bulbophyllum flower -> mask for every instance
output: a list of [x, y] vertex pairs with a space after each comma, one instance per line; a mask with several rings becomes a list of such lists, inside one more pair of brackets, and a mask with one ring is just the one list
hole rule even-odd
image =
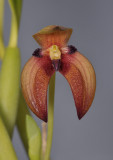
[[88, 59], [84, 57], [81, 53], [79, 53], [75, 47], [71, 45], [67, 45], [67, 43], [72, 33], [72, 29], [59, 26], [49, 26], [44, 28], [34, 35], [33, 34], [34, 39], [38, 42], [38, 44], [42, 47], [35, 50], [32, 57], [30, 58], [24, 67], [21, 78], [21, 83], [24, 97], [28, 105], [33, 112], [41, 119], [46, 122], [47, 122], [47, 90], [50, 79], [54, 72], [58, 71], [65, 77], [69, 84], [71, 88], [77, 111], [78, 117], [80, 119], [84, 116], [89, 109], [91, 105], [94, 98], [96, 85], [96, 81], [94, 69]]

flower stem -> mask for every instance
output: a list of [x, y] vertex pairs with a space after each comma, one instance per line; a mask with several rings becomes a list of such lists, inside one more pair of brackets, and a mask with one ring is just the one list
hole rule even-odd
[[43, 159], [45, 154], [47, 142], [47, 124], [44, 122], [42, 122], [42, 159]]
[[44, 160], [49, 160], [50, 156], [51, 149], [52, 143], [53, 129], [54, 114], [54, 100], [55, 86], [55, 74], [54, 74], [51, 79], [50, 81], [49, 88], [49, 98], [48, 113], [48, 126], [47, 141], [46, 150]]
[[3, 25], [4, 11], [4, 0], [0, 0], [0, 59], [3, 59], [4, 54], [5, 50], [5, 48], [3, 38]]

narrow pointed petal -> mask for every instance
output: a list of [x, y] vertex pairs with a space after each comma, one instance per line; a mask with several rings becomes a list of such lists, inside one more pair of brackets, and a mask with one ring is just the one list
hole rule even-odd
[[51, 26], [46, 27], [41, 30], [37, 33], [33, 35], [33, 37], [37, 42], [37, 43], [45, 49], [46, 49], [53, 45], [57, 45], [57, 46], [61, 47], [65, 46], [69, 39], [72, 33], [72, 29], [71, 28], [67, 28], [60, 26], [51, 25]]
[[47, 90], [49, 81], [51, 77], [54, 72], [54, 67], [53, 69], [52, 63], [49, 57], [47, 56], [42, 57], [40, 58], [33, 56], [32, 57], [26, 64], [22, 72], [21, 80], [21, 84], [24, 97], [27, 103], [27, 104], [30, 108], [38, 117], [46, 122], [47, 122]]
[[61, 66], [60, 73], [66, 78], [70, 85], [73, 95], [77, 111], [78, 117], [80, 119], [84, 116], [89, 109], [91, 105], [94, 98], [96, 86], [96, 79], [94, 70], [91, 64], [88, 60], [88, 59], [83, 56], [83, 55], [78, 52], [76, 52], [72, 54], [62, 54]]

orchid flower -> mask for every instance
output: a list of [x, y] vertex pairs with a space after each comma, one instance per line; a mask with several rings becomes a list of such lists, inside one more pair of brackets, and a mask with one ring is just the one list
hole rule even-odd
[[53, 74], [57, 71], [58, 71], [65, 77], [69, 84], [71, 88], [77, 111], [78, 118], [81, 119], [86, 113], [89, 109], [91, 105], [94, 98], [96, 85], [96, 81], [94, 69], [88, 59], [84, 57], [81, 53], [79, 53], [75, 47], [71, 45], [67, 45], [69, 39], [72, 33], [72, 29], [59, 26], [49, 26], [44, 28], [37, 33], [32, 36], [41, 47], [35, 50], [32, 57], [30, 58], [24, 67], [23, 72], [22, 70], [21, 82], [23, 93], [23, 94], [28, 105], [33, 112], [42, 120], [46, 122], [47, 122], [48, 118], [47, 117], [47, 90], [50, 79]]

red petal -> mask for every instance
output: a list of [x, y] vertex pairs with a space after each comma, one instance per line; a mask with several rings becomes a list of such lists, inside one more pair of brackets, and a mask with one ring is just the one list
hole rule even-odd
[[77, 111], [78, 117], [80, 119], [84, 116], [89, 109], [91, 105], [94, 98], [96, 85], [96, 79], [94, 70], [90, 62], [82, 55], [78, 52], [74, 52], [76, 53], [70, 55], [68, 54], [62, 54], [61, 69], [60, 71], [64, 76], [66, 78], [70, 85], [73, 95]]
[[72, 29], [71, 28], [67, 28], [60, 26], [56, 26], [52, 25], [54, 26], [49, 26], [44, 28], [34, 35], [33, 36], [33, 37], [39, 44], [40, 45], [45, 49], [49, 48], [50, 46], [55, 45], [59, 46], [60, 48], [64, 46], [65, 46], [69, 39], [72, 33]]
[[47, 122], [47, 90], [49, 81], [51, 77], [54, 72], [54, 70], [52, 66], [52, 63], [49, 57], [48, 56], [40, 57], [42, 58], [35, 57], [33, 56], [26, 64], [23, 70], [21, 78], [21, 82], [23, 94], [27, 103], [30, 108], [38, 117], [46, 122]]

